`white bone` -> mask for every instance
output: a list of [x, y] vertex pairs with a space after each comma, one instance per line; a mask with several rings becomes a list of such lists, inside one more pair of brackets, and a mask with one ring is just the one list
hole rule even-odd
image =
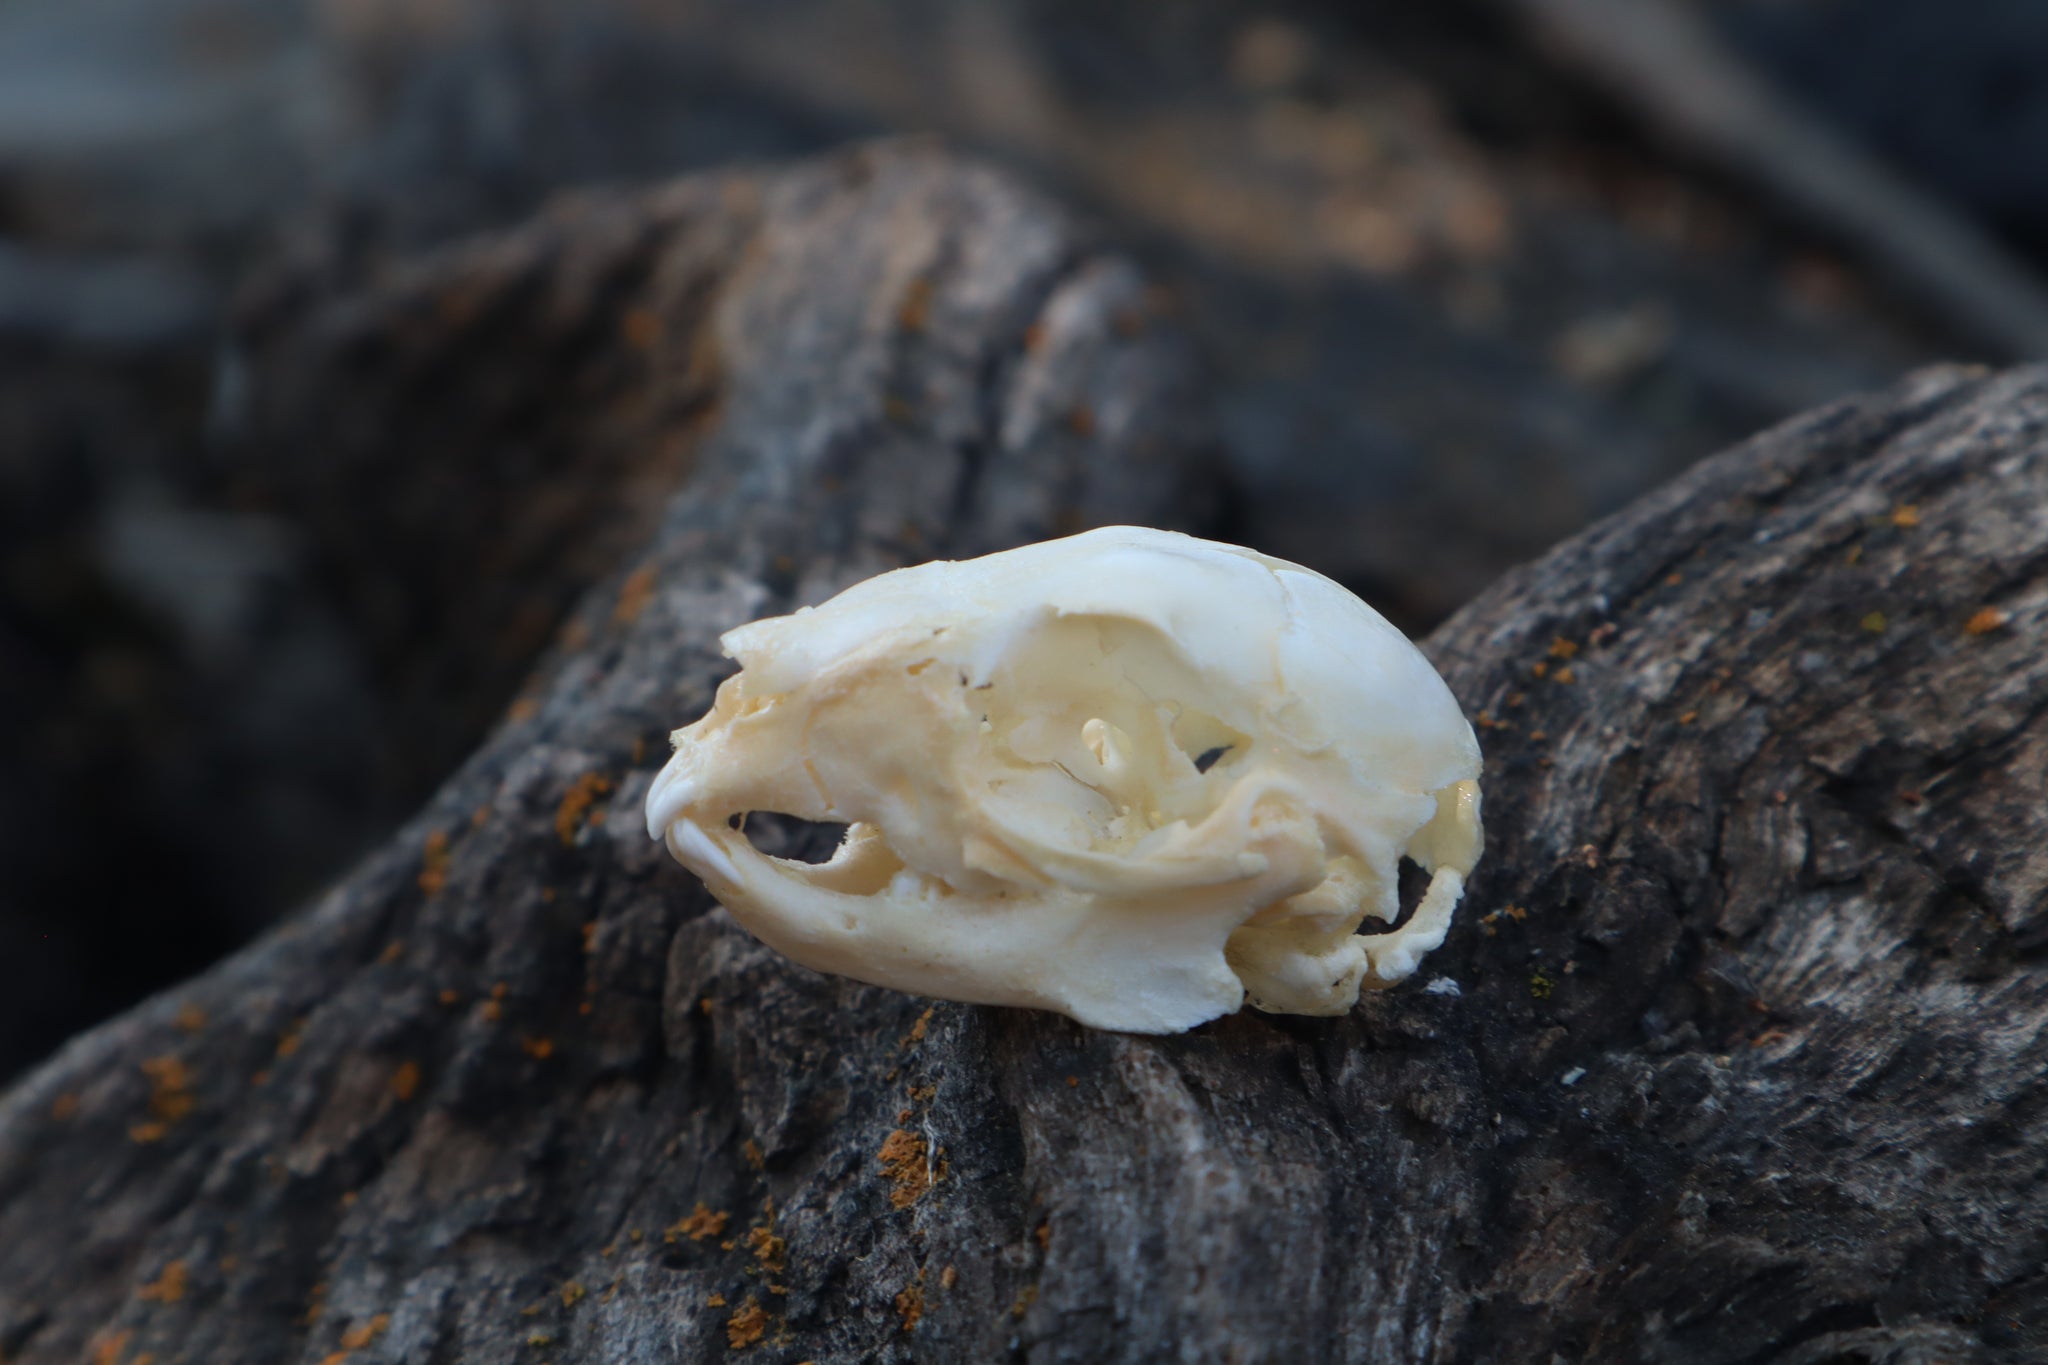
[[[1442, 941], [1481, 848], [1478, 743], [1447, 687], [1406, 637], [1342, 587], [1303, 568], [1241, 548], [1143, 528], [1113, 527], [969, 561], [930, 563], [864, 581], [818, 607], [736, 628], [721, 639], [742, 670], [720, 687], [712, 713], [674, 734], [676, 752], [648, 793], [648, 827], [762, 941], [806, 966], [883, 986], [957, 1000], [1054, 1009], [1096, 1028], [1178, 1032], [1242, 1006], [1323, 1016], [1348, 1011], [1362, 988], [1396, 984]], [[760, 854], [732, 819], [755, 810], [850, 826], [834, 857], [816, 866]], [[1419, 907], [1400, 929], [1360, 936], [1364, 918], [1397, 919], [1397, 868], [1404, 855], [1434, 875]]]

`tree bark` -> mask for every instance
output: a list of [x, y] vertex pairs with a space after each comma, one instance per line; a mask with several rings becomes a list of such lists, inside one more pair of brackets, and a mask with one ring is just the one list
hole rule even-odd
[[[754, 944], [644, 835], [638, 809], [671, 729], [709, 706], [720, 630], [924, 556], [975, 554], [1104, 520], [1192, 524], [1208, 487], [1190, 362], [1132, 268], [1000, 177], [904, 146], [614, 199], [442, 257], [395, 285], [311, 310], [292, 335], [357, 340], [273, 348], [270, 431], [334, 425], [363, 358], [415, 347], [381, 430], [395, 452], [363, 488], [440, 480], [464, 498], [529, 421], [466, 421], [492, 392], [528, 402], [572, 462], [598, 424], [587, 388], [554, 387], [521, 328], [582, 299], [599, 353], [670, 338], [599, 406], [638, 415], [564, 527], [641, 521], [645, 539], [581, 602], [518, 703], [405, 832], [294, 922], [197, 980], [80, 1039], [0, 1100], [0, 1355], [19, 1361], [1273, 1360], [2024, 1361], [2048, 1343], [2048, 1036], [2048, 659], [2037, 646], [2048, 588], [2048, 373], [1939, 371], [1768, 432], [1507, 578], [1438, 632], [1428, 647], [1483, 732], [1490, 847], [1455, 931], [1418, 979], [1331, 1021], [1243, 1013], [1175, 1038], [1093, 1033], [1056, 1016], [921, 1000], [805, 972]], [[490, 347], [449, 323], [509, 259], [523, 282]], [[410, 583], [460, 632], [461, 555], [427, 540]], [[586, 223], [609, 224], [624, 284], [588, 290]]]

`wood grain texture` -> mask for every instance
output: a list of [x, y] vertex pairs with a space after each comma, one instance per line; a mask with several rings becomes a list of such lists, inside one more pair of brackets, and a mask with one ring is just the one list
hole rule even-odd
[[[717, 358], [709, 417], [690, 417], [685, 480], [626, 564], [586, 597], [520, 704], [405, 833], [289, 926], [204, 977], [83, 1038], [0, 1100], [0, 1352], [17, 1361], [943, 1361], [2032, 1361], [2048, 1339], [2048, 1120], [2037, 1079], [2048, 1060], [2048, 727], [2048, 374], [1942, 371], [1771, 431], [1512, 575], [1429, 642], [1486, 744], [1489, 850], [1452, 938], [1416, 980], [1335, 1021], [1239, 1015], [1173, 1039], [1094, 1033], [1054, 1016], [925, 1001], [809, 974], [758, 947], [643, 835], [638, 809], [671, 727], [700, 713], [722, 673], [717, 631], [924, 555], [977, 553], [1098, 520], [1179, 521], [1205, 490], [1192, 368], [1131, 269], [999, 177], [897, 147], [775, 173], [715, 177], [645, 200], [693, 227], [648, 238], [656, 273], [690, 266], [711, 283], [663, 316]], [[452, 253], [371, 313], [377, 337], [499, 259], [559, 225]], [[436, 440], [478, 459], [461, 426]]]

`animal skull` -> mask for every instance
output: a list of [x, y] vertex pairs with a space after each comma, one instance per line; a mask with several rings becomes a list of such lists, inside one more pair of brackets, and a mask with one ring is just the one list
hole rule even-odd
[[[1249, 550], [1153, 529], [1112, 527], [973, 560], [908, 567], [858, 584], [820, 606], [739, 627], [721, 639], [742, 670], [721, 685], [711, 714], [674, 734], [675, 752], [647, 796], [648, 825], [756, 937], [807, 967], [945, 999], [1051, 1008], [1097, 1028], [1179, 1032], [1250, 1002], [1264, 1010], [1325, 1016], [1348, 1011], [1361, 988], [1398, 983], [1441, 941], [1481, 848], [1478, 742], [1447, 687], [1412, 644], [1366, 604], [1314, 572]], [[754, 810], [850, 825], [834, 857], [816, 866], [762, 855], [735, 823]], [[1433, 875], [1421, 905], [1401, 928], [1361, 937], [1361, 920], [1397, 921], [1397, 866], [1404, 854]]]

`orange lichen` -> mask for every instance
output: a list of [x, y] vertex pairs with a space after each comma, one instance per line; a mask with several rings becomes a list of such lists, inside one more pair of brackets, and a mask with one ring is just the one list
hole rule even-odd
[[182, 1259], [168, 1262], [154, 1281], [143, 1286], [138, 1292], [138, 1297], [146, 1301], [167, 1304], [179, 1302], [185, 1295], [188, 1285], [188, 1272]]
[[932, 281], [926, 276], [913, 280], [897, 313], [897, 325], [902, 331], [914, 333], [923, 331], [928, 324], [934, 289]]
[[550, 1057], [555, 1049], [552, 1039], [545, 1036], [541, 1037], [523, 1036], [521, 1040], [521, 1047], [527, 1056], [536, 1060], [544, 1060]]
[[58, 1095], [51, 1104], [50, 1115], [55, 1122], [67, 1122], [77, 1115], [81, 1103], [78, 1095], [72, 1092], [65, 1092]]
[[451, 1006], [459, 1003], [461, 999], [460, 993], [453, 988], [443, 988], [438, 994], [438, 1002], [444, 1006]]
[[1575, 682], [1575, 672], [1572, 666], [1566, 665], [1557, 669], [1553, 676], [1553, 681], [1562, 685], [1569, 685]]
[[1042, 1251], [1049, 1248], [1050, 1234], [1049, 1220], [1040, 1223], [1034, 1231], [1034, 1235]]
[[429, 896], [437, 895], [446, 885], [450, 860], [450, 840], [446, 831], [437, 829], [426, 834], [422, 849], [421, 860], [422, 865], [417, 877], [417, 883], [422, 892]]
[[915, 1022], [906, 1036], [900, 1041], [899, 1046], [907, 1047], [926, 1039], [929, 1023], [935, 1011], [935, 1007], [928, 1007]]
[[595, 802], [613, 788], [610, 779], [599, 773], [582, 774], [573, 782], [558, 806], [554, 821], [555, 832], [564, 846], [573, 846], [579, 829], [587, 821], [597, 823], [591, 809]]
[[1027, 1285], [1019, 1291], [1011, 1307], [1010, 1311], [1013, 1318], [1021, 1320], [1026, 1314], [1038, 1295], [1038, 1288], [1034, 1285]]
[[1874, 634], [1881, 634], [1887, 629], [1889, 624], [1888, 619], [1882, 611], [1873, 611], [1866, 614], [1861, 620], [1860, 625], [1863, 631]]
[[1556, 636], [1549, 647], [1549, 653], [1551, 657], [1562, 660], [1568, 660], [1574, 657], [1579, 650], [1579, 646], [1571, 640], [1561, 636]]
[[302, 1042], [302, 1034], [306, 1021], [302, 1018], [291, 1022], [280, 1036], [276, 1048], [276, 1057], [281, 1058], [288, 1058], [298, 1051]]
[[189, 1114], [194, 1104], [190, 1089], [191, 1081], [189, 1072], [182, 1060], [172, 1054], [142, 1060], [140, 1068], [150, 1081], [151, 1089], [149, 1104], [151, 1119], [164, 1127], [175, 1123]]
[[664, 1231], [663, 1236], [665, 1242], [671, 1245], [684, 1238], [694, 1242], [700, 1242], [723, 1233], [730, 1220], [730, 1213], [723, 1211], [712, 1211], [704, 1202], [698, 1202], [692, 1212]]
[[762, 1171], [765, 1167], [765, 1155], [756, 1141], [750, 1138], [744, 1141], [742, 1147], [742, 1153], [749, 1165], [756, 1171]]
[[897, 1129], [890, 1133], [877, 1153], [877, 1159], [891, 1185], [890, 1200], [892, 1207], [900, 1210], [911, 1206], [927, 1192], [931, 1184], [927, 1160], [927, 1145], [923, 1139], [903, 1129]]
[[207, 1013], [198, 1005], [188, 1002], [181, 1006], [174, 1020], [176, 1027], [187, 1034], [196, 1034], [204, 1029], [208, 1021]]
[[1078, 1076], [1074, 1075], [1068, 1075], [1065, 1079], [1066, 1085], [1070, 1088], [1078, 1088], [1079, 1082]]
[[118, 1365], [132, 1336], [132, 1331], [124, 1329], [100, 1337], [93, 1349], [92, 1359], [93, 1365]]
[[582, 951], [587, 954], [594, 950], [598, 928], [598, 922], [593, 920], [583, 923], [581, 930]]
[[651, 350], [661, 340], [664, 329], [662, 319], [655, 311], [645, 308], [635, 308], [624, 313], [620, 321], [621, 335], [628, 345], [640, 350]]
[[1484, 937], [1496, 937], [1495, 923], [1503, 919], [1510, 919], [1517, 923], [1524, 921], [1528, 913], [1525, 908], [1509, 903], [1481, 917], [1479, 921]]
[[558, 1295], [565, 1309], [575, 1307], [586, 1295], [587, 1291], [580, 1281], [574, 1279], [563, 1282], [558, 1291]]
[[647, 565], [634, 570], [623, 582], [614, 605], [612, 618], [615, 625], [626, 625], [637, 619], [654, 594], [657, 579], [653, 566]]
[[379, 1313], [365, 1322], [350, 1328], [341, 1335], [340, 1344], [347, 1351], [361, 1350], [371, 1344], [388, 1329], [390, 1318], [389, 1313]]
[[1690, 726], [1698, 719], [1698, 711], [1690, 710], [1679, 716], [1679, 724], [1685, 726]]
[[487, 1022], [497, 1022], [502, 1020], [504, 1011], [501, 1002], [496, 999], [486, 1001], [482, 1006], [480, 1013]]
[[770, 1226], [755, 1226], [746, 1234], [751, 1253], [768, 1271], [780, 1271], [783, 1267], [783, 1258], [786, 1247], [785, 1239], [775, 1235]]
[[1964, 627], [1965, 633], [1972, 636], [1980, 636], [1994, 632], [2007, 625], [2010, 620], [2009, 613], [1996, 607], [1987, 606], [1980, 609], [1969, 618]]
[[916, 1327], [924, 1313], [924, 1297], [921, 1285], [913, 1283], [896, 1294], [894, 1300], [903, 1331], [910, 1332]]
[[417, 1094], [421, 1079], [421, 1069], [416, 1062], [408, 1060], [400, 1064], [391, 1077], [389, 1084], [393, 1095], [401, 1102], [410, 1101]]
[[940, 1283], [942, 1288], [949, 1290], [956, 1286], [958, 1278], [958, 1272], [956, 1266], [948, 1265], [943, 1270], [940, 1277]]
[[381, 965], [392, 965], [399, 961], [404, 954], [405, 944], [403, 940], [391, 940], [378, 957]]
[[1892, 509], [1889, 515], [1890, 522], [1895, 527], [1901, 529], [1912, 529], [1921, 524], [1921, 513], [1917, 506], [1910, 504], [1900, 504]]
[[751, 1295], [729, 1318], [727, 1324], [727, 1336], [729, 1349], [742, 1350], [760, 1341], [765, 1334], [769, 1316]]

